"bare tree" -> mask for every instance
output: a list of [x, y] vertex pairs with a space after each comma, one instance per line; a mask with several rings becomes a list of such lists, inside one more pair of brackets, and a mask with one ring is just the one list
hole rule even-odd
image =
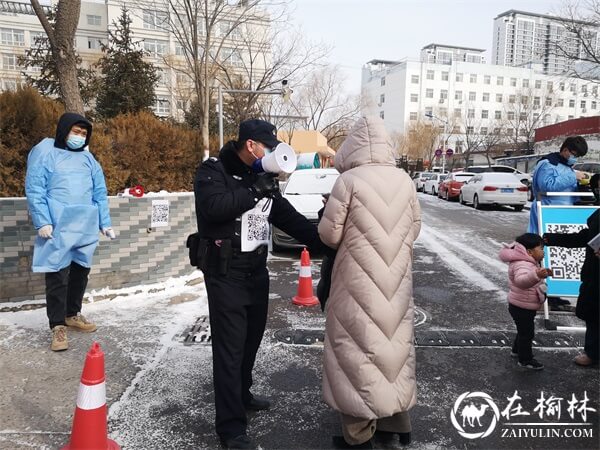
[[421, 158], [432, 163], [435, 151], [441, 137], [443, 140], [443, 132], [439, 126], [435, 126], [430, 122], [417, 121], [411, 123], [400, 141], [399, 154], [406, 155], [411, 159], [416, 160]]
[[507, 127], [507, 134], [510, 135], [515, 150], [521, 149], [533, 154], [535, 141], [535, 130], [548, 121], [555, 104], [555, 95], [547, 91], [538, 92], [530, 88], [527, 88], [510, 95], [508, 103], [505, 103], [504, 113], [506, 117]]
[[75, 48], [75, 34], [78, 24], [81, 4], [80, 0], [59, 0], [56, 9], [56, 19], [52, 25], [38, 0], [29, 0], [48, 38], [53, 59], [56, 66], [56, 72], [59, 82], [60, 97], [64, 104], [65, 110], [84, 114], [84, 106], [79, 89], [77, 73], [77, 64], [78, 60]]
[[505, 121], [499, 120], [495, 120], [488, 123], [487, 131], [480, 129], [481, 139], [480, 147], [485, 153], [488, 165], [491, 166], [493, 156], [500, 156], [506, 148], [509, 138], [506, 133], [507, 126]]
[[566, 58], [569, 72], [576, 77], [598, 83], [600, 78], [600, 48], [599, 44], [600, 14], [600, 0], [567, 0], [559, 14], [559, 20], [562, 27], [557, 27], [556, 36], [552, 44], [552, 52], [560, 58]]

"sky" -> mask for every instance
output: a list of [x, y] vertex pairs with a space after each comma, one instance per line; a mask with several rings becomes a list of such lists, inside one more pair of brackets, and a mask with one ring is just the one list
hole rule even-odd
[[360, 91], [361, 67], [370, 59], [383, 59], [394, 60], [406, 57], [418, 58], [422, 47], [431, 43], [446, 44], [486, 49], [487, 62], [491, 61], [491, 51], [493, 36], [493, 19], [498, 15], [511, 9], [544, 14], [558, 15], [565, 0], [292, 0], [294, 25], [302, 28], [304, 34], [309, 41], [320, 42], [332, 47], [328, 63], [340, 65], [347, 75], [346, 90], [355, 93]]

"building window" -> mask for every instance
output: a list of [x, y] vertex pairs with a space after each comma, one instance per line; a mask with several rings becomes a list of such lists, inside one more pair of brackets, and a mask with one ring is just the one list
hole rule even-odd
[[466, 128], [467, 134], [473, 134], [474, 132], [474, 127], [472, 126], [467, 126]]
[[470, 93], [469, 91], [469, 95], [468, 97], [469, 101], [476, 101], [476, 92], [471, 91]]
[[468, 109], [467, 116], [469, 118], [474, 118], [475, 116], [475, 109]]
[[477, 74], [470, 74], [470, 83], [477, 83]]
[[178, 56], [185, 56], [184, 48], [183, 47], [180, 43], [176, 42], [175, 45], [175, 54]]
[[411, 78], [411, 82], [414, 84], [418, 84], [419, 82], [419, 76], [417, 75], [412, 75]]
[[548, 81], [547, 84], [547, 89], [550, 93], [553, 92], [553, 83], [552, 81]]
[[597, 103], [596, 101], [592, 101], [591, 104], [591, 108], [592, 110], [596, 110], [597, 108]]
[[[4, 84], [3, 90], [8, 91], [16, 91], [17, 87], [17, 81], [15, 80], [4, 80], [3, 86]], [[0, 86], [0, 90], [2, 90], [1, 85]]]
[[500, 76], [498, 76], [497, 79], [497, 85], [502, 86], [504, 83], [504, 77]]
[[564, 107], [564, 99], [560, 98], [562, 99], [558, 99], [557, 104], [558, 107]]
[[496, 94], [496, 102], [502, 102], [503, 100], [503, 95], [501, 94]]
[[485, 135], [487, 135], [488, 130], [487, 127], [481, 127], [480, 130], [480, 134]]
[[462, 116], [462, 110], [459, 108], [455, 108], [454, 111], [454, 117], [459, 118]]
[[15, 46], [25, 46], [24, 30], [12, 29], [2, 28], [0, 31], [0, 42], [2, 45]]
[[523, 105], [527, 105], [529, 100], [529, 97], [527, 96], [522, 95], [521, 98], [521, 102]]
[[491, 76], [487, 75], [484, 75], [484, 84], [488, 84], [488, 86], [491, 82]]
[[458, 91], [455, 91], [455, 100], [462, 100], [463, 94], [464, 93], [460, 90], [456, 90]]
[[382, 78], [381, 76], [380, 84], [381, 86], [385, 86], [386, 84], [386, 79], [384, 75]]
[[574, 108], [575, 106], [575, 101], [574, 99], [570, 99], [569, 102], [569, 106], [570, 108]]
[[507, 114], [507, 119], [512, 121], [513, 120], [515, 119], [515, 112], [513, 111], [508, 111]]
[[458, 82], [463, 82], [463, 73], [456, 73], [456, 76], [455, 81]]
[[537, 89], [541, 89], [542, 81], [540, 80], [535, 80], [535, 88]]
[[6, 70], [16, 70], [18, 69], [17, 62], [17, 56], [13, 54], [3, 54], [2, 57], [2, 68]]
[[432, 70], [427, 70], [426, 76], [427, 80], [434, 80], [434, 73], [436, 73]]
[[497, 110], [495, 112], [495, 116], [494, 118], [498, 120], [502, 119], [502, 112]]
[[552, 106], [552, 99], [551, 97], [547, 97], [545, 101], [545, 106]]
[[510, 78], [510, 86], [515, 87], [517, 86], [517, 79], [515, 78]]
[[164, 28], [167, 23], [168, 17], [166, 11], [147, 10], [143, 10], [143, 29], [155, 30]]
[[528, 88], [529, 86], [529, 79], [523, 79], [522, 82], [522, 87], [524, 88]]
[[489, 102], [490, 96], [490, 94], [488, 93], [483, 93], [482, 97], [482, 101], [487, 102]]
[[565, 84], [564, 82], [560, 82], [559, 85], [559, 90], [561, 91], [565, 91]]
[[416, 121], [418, 116], [417, 117], [417, 112], [410, 112], [410, 120], [412, 121]]
[[488, 119], [489, 117], [489, 115], [488, 110], [482, 110], [481, 113], [481, 118], [484, 119]]
[[440, 99], [442, 100], [446, 100], [448, 97], [448, 91], [446, 90], [440, 90]]
[[428, 115], [433, 113], [433, 108], [431, 107], [426, 107], [425, 110], [425, 114]]
[[586, 107], [586, 101], [584, 100], [585, 101], [581, 101], [580, 104], [580, 108], [585, 109]]
[[101, 24], [101, 16], [95, 15], [87, 15], [87, 24], [89, 25], [96, 26], [100, 26]]
[[385, 94], [380, 94], [379, 103], [380, 104], [384, 104], [385, 102]]
[[426, 98], [433, 98], [434, 96], [434, 90], [429, 88], [427, 89], [426, 90]]
[[533, 103], [534, 107], [540, 107], [541, 103], [541, 98], [536, 96], [535, 98], [534, 96], [534, 100]]
[[442, 81], [448, 81], [449, 79], [449, 72], [445, 71], [442, 71]]
[[509, 103], [514, 104], [516, 101], [516, 95], [512, 94], [510, 95], [509, 96]]
[[[223, 38], [227, 37], [231, 39], [238, 40], [242, 37], [239, 24], [236, 25], [236, 22], [225, 20], [223, 20], [218, 23], [218, 35]], [[204, 34], [204, 32], [201, 33]]]
[[157, 96], [153, 109], [156, 114], [163, 115], [169, 115], [171, 110], [170, 106], [170, 102], [168, 98], [165, 96]]
[[144, 42], [144, 50], [149, 53], [149, 56], [156, 58], [158, 58], [165, 54], [167, 50], [167, 42], [159, 40], [145, 39]]
[[410, 101], [413, 102], [418, 102], [418, 94], [411, 94], [410, 97]]
[[576, 92], [576, 84], [574, 83], [570, 83], [570, 84], [569, 88], [570, 92]]
[[384, 111], [380, 111], [379, 115], [381, 119], [384, 119], [385, 117]]
[[243, 61], [240, 52], [236, 49], [223, 47], [221, 54], [221, 58], [223, 62], [233, 67], [243, 67]]

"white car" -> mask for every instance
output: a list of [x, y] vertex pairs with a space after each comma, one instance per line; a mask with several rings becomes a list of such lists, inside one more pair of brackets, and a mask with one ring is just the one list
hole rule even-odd
[[434, 174], [430, 172], [416, 172], [413, 176], [413, 182], [417, 191], [423, 191], [425, 181], [431, 176]]
[[485, 172], [477, 174], [469, 180], [464, 183], [460, 191], [459, 200], [461, 204], [471, 203], [477, 209], [481, 209], [483, 205], [508, 205], [513, 207], [517, 211], [521, 211], [526, 203], [527, 199], [528, 187], [519, 181], [519, 180], [513, 173], [505, 173]]
[[424, 183], [423, 192], [425, 193], [429, 193], [433, 195], [437, 195], [440, 183], [446, 178], [447, 174], [445, 173], [432, 173], [429, 177]]
[[474, 173], [494, 172], [497, 173], [511, 173], [517, 176], [520, 181], [528, 187], [531, 183], [532, 179], [532, 175], [527, 173], [522, 172], [510, 166], [502, 165], [495, 164], [490, 166], [485, 165], [477, 166], [471, 166], [466, 168], [466, 171]]
[[[340, 173], [334, 168], [328, 168], [326, 169], [309, 169], [297, 170], [292, 173], [282, 190], [283, 197], [287, 199], [298, 212], [303, 215], [312, 223], [318, 224], [318, 212], [323, 206], [323, 195], [331, 192], [333, 186]], [[288, 248], [303, 247], [303, 245], [281, 230], [273, 226], [273, 245], [274, 249], [281, 248]]]

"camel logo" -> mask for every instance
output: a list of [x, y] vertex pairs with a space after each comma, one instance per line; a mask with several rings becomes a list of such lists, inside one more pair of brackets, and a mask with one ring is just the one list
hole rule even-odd
[[[458, 397], [451, 412], [451, 420], [453, 425], [462, 437], [469, 439], [485, 438], [490, 435], [495, 428], [500, 416], [499, 409], [488, 394], [481, 392], [465, 392]], [[491, 419], [485, 420], [486, 412], [490, 411], [492, 415]], [[486, 426], [489, 421], [489, 426], [483, 431], [479, 431]], [[459, 421], [458, 416], [463, 420]]]

